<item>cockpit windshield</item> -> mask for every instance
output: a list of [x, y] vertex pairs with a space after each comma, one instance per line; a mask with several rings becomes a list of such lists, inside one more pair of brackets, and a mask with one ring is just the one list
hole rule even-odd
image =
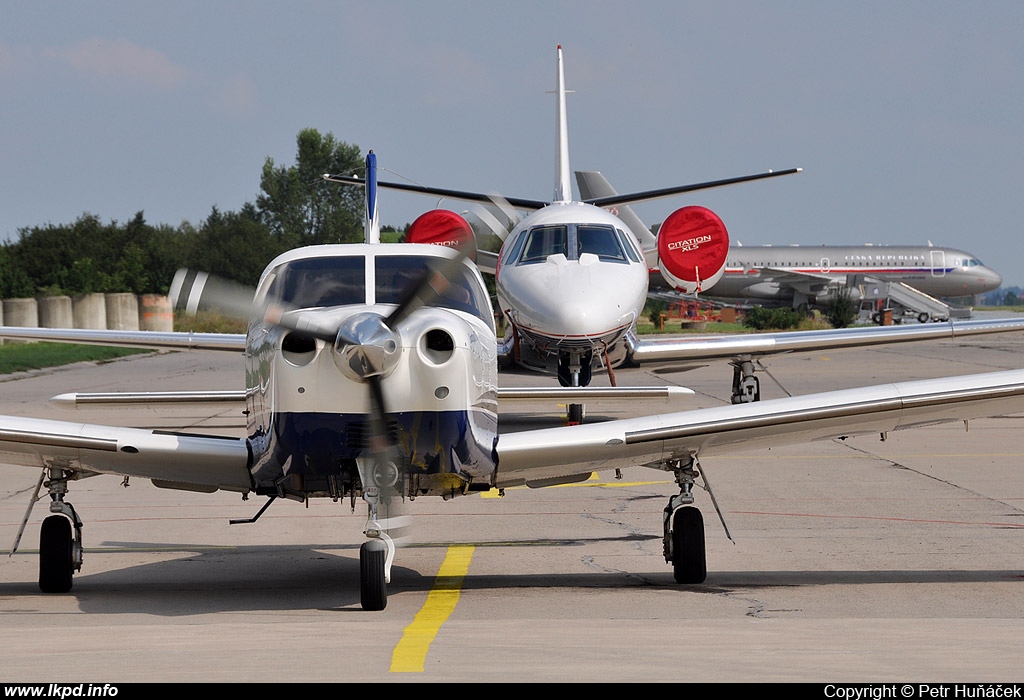
[[[374, 296], [368, 300], [366, 293], [366, 260], [364, 256], [349, 255], [308, 258], [290, 261], [275, 268], [264, 281], [267, 297], [292, 308], [318, 308], [371, 303], [398, 304], [423, 280], [429, 270], [429, 263], [441, 260], [415, 255], [378, 255], [374, 257]], [[486, 290], [466, 266], [459, 266], [445, 291], [427, 302], [429, 306], [455, 309], [472, 314], [489, 324], [493, 324], [493, 316]]]
[[598, 256], [600, 260], [625, 262], [626, 258], [619, 241], [616, 237], [614, 229], [608, 226], [578, 225], [576, 229], [577, 248], [579, 254], [590, 253]]
[[595, 255], [602, 261], [628, 263], [629, 261], [640, 262], [640, 257], [623, 232], [607, 225], [597, 224], [571, 224], [538, 226], [521, 233], [511, 244], [510, 252], [503, 261], [514, 264], [530, 264], [544, 262], [550, 255], [563, 254], [569, 260], [577, 260], [586, 253]]
[[[399, 303], [420, 284], [431, 270], [431, 264], [437, 265], [440, 260], [421, 256], [379, 255], [375, 257], [375, 303]], [[470, 313], [489, 324], [494, 322], [487, 291], [465, 265], [459, 265], [449, 279], [447, 288], [428, 302], [429, 306], [448, 308]]]
[[568, 255], [568, 231], [566, 226], [538, 226], [529, 231], [521, 263], [543, 262], [548, 256], [557, 254]]
[[361, 256], [340, 256], [307, 258], [284, 263], [270, 273], [269, 280], [268, 298], [282, 302], [288, 307], [301, 308], [312, 308], [361, 304], [365, 303], [365, 259]]

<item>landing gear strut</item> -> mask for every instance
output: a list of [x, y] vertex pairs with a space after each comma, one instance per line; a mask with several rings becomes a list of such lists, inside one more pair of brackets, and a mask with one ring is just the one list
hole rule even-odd
[[760, 400], [760, 393], [759, 380], [754, 374], [755, 369], [752, 359], [748, 358], [739, 358], [732, 361], [733, 369], [732, 395], [731, 400], [733, 404], [755, 402]]
[[402, 479], [397, 466], [391, 461], [358, 458], [357, 463], [363, 488], [363, 497], [368, 505], [368, 517], [364, 532], [369, 539], [360, 546], [360, 591], [361, 607], [368, 611], [385, 610], [387, 603], [387, 585], [390, 581], [391, 568], [395, 553], [395, 544], [378, 519], [380, 507], [396, 494], [395, 486]]
[[[558, 378], [562, 387], [583, 387], [588, 386], [592, 378], [592, 370], [593, 350], [587, 350], [583, 352], [560, 352], [558, 360]], [[582, 423], [584, 412], [584, 404], [570, 403], [567, 408], [567, 416], [569, 425], [576, 425]]]
[[680, 493], [670, 498], [664, 512], [664, 552], [666, 561], [672, 563], [675, 582], [682, 584], [695, 584], [704, 582], [707, 574], [705, 536], [703, 518], [700, 510], [692, 506], [693, 501], [692, 488], [698, 475], [695, 460], [691, 459], [684, 463], [678, 463], [675, 469], [676, 480], [680, 487]]
[[83, 557], [82, 536], [82, 523], [74, 509], [64, 498], [67, 493], [67, 482], [74, 474], [53, 466], [48, 471], [49, 479], [45, 483], [51, 499], [49, 511], [54, 514], [49, 516], [42, 523], [40, 534], [39, 557], [39, 586], [42, 591], [48, 593], [65, 593], [71, 590], [73, 582], [73, 573], [81, 569]]

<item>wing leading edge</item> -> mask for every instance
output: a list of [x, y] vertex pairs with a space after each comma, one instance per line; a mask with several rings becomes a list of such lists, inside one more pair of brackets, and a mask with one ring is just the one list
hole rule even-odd
[[992, 333], [1024, 331], [1024, 318], [1009, 319], [985, 320], [881, 327], [877, 326], [807, 331], [789, 331], [773, 333], [704, 335], [672, 338], [631, 339], [632, 359], [637, 362], [649, 362], [683, 360], [695, 361], [734, 357], [740, 355], [759, 355], [828, 350], [918, 341], [948, 339]]
[[861, 434], [880, 433], [927, 425], [1024, 411], [1024, 369], [985, 374], [907, 382], [636, 418], [502, 435], [498, 442], [498, 487], [547, 482], [593, 471], [640, 465], [668, 469], [671, 461], [696, 456], [705, 456]]
[[27, 327], [0, 326], [0, 338], [79, 344], [156, 349], [210, 350], [244, 352], [247, 337], [243, 334], [140, 331], [72, 329], [62, 328], [58, 329]]
[[243, 493], [250, 491], [249, 452], [245, 439], [194, 435], [0, 415], [0, 461], [9, 464], [34, 467], [56, 467], [77, 472], [111, 474], [151, 479], [156, 486], [210, 492], [221, 489]]

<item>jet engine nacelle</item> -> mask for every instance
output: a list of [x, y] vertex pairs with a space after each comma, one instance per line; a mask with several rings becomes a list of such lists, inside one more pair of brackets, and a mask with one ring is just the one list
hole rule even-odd
[[672, 213], [660, 227], [657, 240], [660, 273], [669, 285], [682, 293], [693, 293], [708, 290], [720, 279], [724, 271], [729, 249], [729, 239], [725, 224], [712, 210], [699, 206], [687, 206]]
[[840, 283], [830, 285], [816, 295], [814, 301], [816, 305], [825, 306], [831, 302], [840, 299], [844, 294], [848, 297], [850, 301], [855, 303], [860, 301], [863, 295], [858, 287]]
[[447, 246], [455, 248], [460, 251], [466, 249], [470, 258], [475, 261], [476, 257], [476, 245], [474, 232], [467, 220], [455, 212], [448, 210], [435, 209], [427, 212], [418, 217], [411, 225], [406, 235], [406, 242], [413, 243], [423, 243]]

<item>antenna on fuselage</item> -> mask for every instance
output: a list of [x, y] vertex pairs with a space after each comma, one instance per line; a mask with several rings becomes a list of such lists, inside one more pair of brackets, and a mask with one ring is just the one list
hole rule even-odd
[[380, 242], [380, 229], [377, 206], [377, 171], [376, 156], [372, 149], [367, 153], [366, 160], [365, 185], [365, 214], [364, 233], [366, 243], [376, 244]]

